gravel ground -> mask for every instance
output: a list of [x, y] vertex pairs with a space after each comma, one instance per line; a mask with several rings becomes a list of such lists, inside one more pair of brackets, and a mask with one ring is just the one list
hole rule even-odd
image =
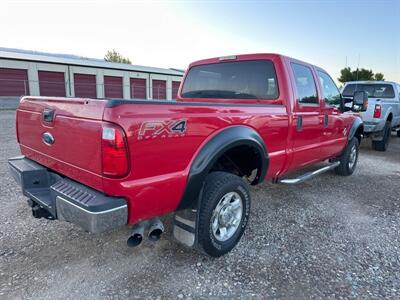
[[313, 298], [345, 298], [398, 299], [400, 295], [400, 139], [394, 136], [389, 149], [386, 153], [373, 152], [368, 141], [363, 142], [358, 168], [353, 176], [345, 178], [328, 173], [301, 185], [290, 187], [265, 183], [252, 189], [252, 213], [249, 225], [239, 245], [230, 254], [218, 259], [213, 259], [182, 247], [174, 241], [171, 232], [171, 216], [164, 216], [167, 232], [158, 243], [145, 242], [140, 248], [126, 248], [129, 229], [124, 229], [97, 235], [89, 234], [70, 224], [56, 221], [37, 220], [32, 217], [19, 188], [9, 175], [6, 158], [20, 154], [14, 136], [14, 112], [4, 110], [0, 115], [0, 175], [2, 182], [0, 186], [1, 223], [0, 240], [0, 299], [43, 299], [176, 298], [180, 299], [201, 298], [277, 298], [290, 299]]

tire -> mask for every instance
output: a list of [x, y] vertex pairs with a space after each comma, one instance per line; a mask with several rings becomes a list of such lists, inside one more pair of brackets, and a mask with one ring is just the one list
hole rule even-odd
[[383, 130], [383, 139], [380, 141], [372, 141], [372, 146], [374, 150], [379, 151], [386, 151], [388, 147], [391, 135], [391, 122], [387, 121]]
[[[239, 241], [244, 232], [246, 226], [248, 222], [250, 211], [250, 195], [247, 183], [241, 177], [225, 172], [214, 172], [209, 174], [206, 178], [200, 201], [198, 224], [198, 247], [207, 254], [213, 257], [219, 257], [227, 253], [233, 249]], [[241, 214], [239, 214], [240, 209], [238, 207], [241, 202]]]
[[347, 145], [344, 151], [340, 157], [339, 158], [340, 165], [339, 166], [335, 168], [335, 173], [342, 176], [347, 176], [351, 175], [354, 171], [356, 167], [358, 161], [359, 151], [359, 142], [357, 138], [353, 137]]
[[400, 130], [398, 130], [397, 133], [397, 137], [400, 137]]

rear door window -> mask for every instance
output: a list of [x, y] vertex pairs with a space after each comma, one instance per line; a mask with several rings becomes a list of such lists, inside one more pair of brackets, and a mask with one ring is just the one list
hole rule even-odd
[[310, 68], [306, 66], [295, 63], [291, 63], [296, 86], [297, 94], [297, 101], [302, 104], [318, 104], [319, 102], [317, 95], [317, 91], [316, 86], [312, 72]]
[[228, 99], [277, 99], [279, 95], [278, 86], [274, 65], [271, 60], [255, 60], [253, 61], [247, 61], [227, 62], [194, 66], [189, 71], [182, 88], [181, 98], [205, 98]]
[[329, 75], [324, 72], [320, 71], [317, 71], [318, 76], [322, 89], [324, 96], [324, 100], [325, 104], [329, 106], [333, 106], [339, 108], [341, 104], [341, 96], [339, 91], [336, 85]]

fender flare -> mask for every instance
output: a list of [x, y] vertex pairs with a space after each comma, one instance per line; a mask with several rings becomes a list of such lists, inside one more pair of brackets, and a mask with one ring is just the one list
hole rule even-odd
[[383, 119], [385, 123], [386, 123], [388, 119], [390, 114], [392, 114], [392, 122], [393, 120], [393, 115], [394, 115], [392, 106], [390, 106], [387, 110], [384, 118]]
[[354, 121], [349, 131], [349, 132], [347, 140], [348, 140], [347, 143], [354, 137], [361, 127], [362, 132], [363, 134], [364, 128], [364, 124], [361, 118], [357, 116]]
[[191, 207], [196, 207], [196, 205], [206, 177], [214, 164], [225, 152], [237, 146], [241, 146], [245, 145], [253, 147], [259, 152], [261, 159], [261, 169], [257, 170], [257, 175], [252, 184], [256, 184], [262, 182], [266, 174], [269, 163], [269, 159], [264, 141], [258, 133], [250, 127], [240, 125], [238, 126], [228, 127], [217, 134], [208, 141], [201, 149], [191, 164], [186, 186], [182, 197], [177, 209], [175, 210], [179, 210]]

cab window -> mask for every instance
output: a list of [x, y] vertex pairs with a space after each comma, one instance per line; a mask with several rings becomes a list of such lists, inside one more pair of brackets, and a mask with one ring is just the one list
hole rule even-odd
[[311, 70], [309, 67], [295, 63], [291, 63], [296, 86], [298, 99], [297, 99], [299, 103], [304, 104], [319, 104], [316, 87], [313, 75]]
[[269, 60], [256, 60], [252, 61], [241, 61], [227, 62], [199, 65], [193, 67], [189, 70], [182, 88], [181, 98], [202, 98], [225, 99], [267, 99], [274, 100], [278, 98], [279, 94], [277, 79], [273, 62]]
[[318, 77], [323, 91], [324, 99], [325, 104], [329, 106], [340, 107], [341, 103], [341, 96], [339, 91], [337, 87], [329, 75], [324, 72], [320, 71], [317, 71]]

